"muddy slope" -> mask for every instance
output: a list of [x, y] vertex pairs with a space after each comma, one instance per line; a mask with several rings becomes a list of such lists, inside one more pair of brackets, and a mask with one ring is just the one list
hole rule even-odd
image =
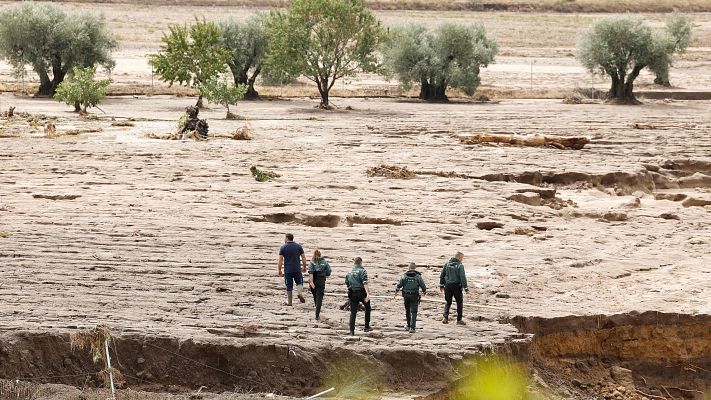
[[708, 390], [711, 379], [711, 316], [645, 312], [603, 316], [572, 316], [556, 318], [514, 317], [510, 322], [523, 332], [533, 335], [529, 353], [529, 360], [534, 369], [551, 382], [568, 385], [582, 394], [594, 395], [604, 389], [605, 385], [614, 384], [634, 393], [681, 398], [694, 398]]

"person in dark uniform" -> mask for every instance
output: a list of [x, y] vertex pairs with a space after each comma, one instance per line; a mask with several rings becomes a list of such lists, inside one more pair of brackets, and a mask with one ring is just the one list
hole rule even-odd
[[345, 282], [348, 288], [348, 293], [350, 309], [350, 314], [349, 329], [350, 335], [354, 335], [356, 315], [358, 310], [358, 306], [362, 303], [365, 309], [365, 324], [364, 331], [367, 332], [373, 331], [370, 325], [371, 305], [369, 296], [368, 279], [367, 271], [363, 268], [361, 257], [357, 257], [353, 260], [354, 264], [351, 271], [345, 276]]
[[[292, 295], [294, 286], [296, 286], [298, 298], [302, 304], [306, 301], [302, 294], [303, 286], [303, 275], [307, 270], [307, 264], [303, 249], [301, 245], [294, 242], [294, 235], [289, 233], [285, 235], [285, 243], [280, 247], [278, 261], [278, 277], [284, 277], [287, 295], [287, 299], [286, 306], [292, 306]], [[302, 269], [299, 268], [299, 261], [301, 261]], [[284, 265], [284, 271], [281, 270]]]
[[409, 270], [404, 274], [402, 276], [396, 286], [396, 294], [401, 288], [404, 301], [405, 312], [407, 325], [407, 330], [410, 334], [415, 332], [417, 315], [420, 298], [420, 288], [422, 291], [422, 295], [426, 295], [426, 286], [420, 274], [416, 269], [416, 264], [412, 261], [409, 265]]
[[465, 271], [462, 261], [464, 257], [463, 253], [457, 252], [455, 256], [450, 259], [444, 266], [440, 275], [440, 291], [444, 293], [446, 302], [442, 322], [447, 325], [452, 299], [455, 298], [457, 305], [457, 325], [467, 325], [462, 319], [463, 309], [463, 297], [462, 290], [468, 293]]
[[318, 249], [314, 251], [312, 259], [309, 263], [308, 267], [309, 279], [309, 286], [314, 298], [315, 308], [315, 316], [316, 320], [319, 320], [323, 300], [325, 292], [326, 279], [331, 275], [331, 268], [328, 262], [321, 256], [321, 253]]

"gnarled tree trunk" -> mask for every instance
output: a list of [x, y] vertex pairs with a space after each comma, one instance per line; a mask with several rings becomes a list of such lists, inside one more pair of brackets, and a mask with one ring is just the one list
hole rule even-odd
[[645, 65], [636, 65], [630, 73], [626, 76], [624, 70], [617, 70], [610, 74], [612, 79], [611, 86], [609, 93], [609, 99], [608, 101], [619, 104], [641, 104], [636, 98], [634, 94], [634, 82]]
[[422, 80], [421, 83], [419, 98], [426, 101], [448, 101], [448, 97], [446, 95], [446, 90], [447, 86], [446, 81], [437, 82], [433, 79], [429, 80]]
[[255, 99], [259, 97], [259, 93], [255, 90], [254, 85], [256, 80], [258, 76], [261, 71], [261, 66], [258, 66], [250, 77], [248, 73], [249, 73], [249, 68], [243, 69], [231, 65], [230, 69], [233, 75], [234, 84], [238, 85], [242, 84], [247, 86], [247, 91], [244, 98], [248, 100], [251, 99]]

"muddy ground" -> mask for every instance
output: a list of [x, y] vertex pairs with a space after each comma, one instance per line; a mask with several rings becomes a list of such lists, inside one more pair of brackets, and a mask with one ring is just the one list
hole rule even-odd
[[[635, 108], [598, 104], [566, 105], [557, 100], [505, 100], [498, 104], [424, 104], [410, 101], [334, 99], [342, 109], [331, 112], [317, 111], [312, 100], [242, 102], [239, 108], [253, 131], [253, 140], [170, 141], [144, 138], [146, 134], [169, 132], [189, 99], [164, 97], [108, 98], [98, 121], [81, 119], [54, 102], [3, 95], [0, 100], [20, 111], [53, 117], [60, 135], [71, 129], [101, 131], [49, 139], [42, 137], [43, 118], [21, 117], [2, 120], [0, 243], [4, 378], [54, 376], [63, 370], [80, 376], [58, 380], [79, 386], [85, 379], [86, 361], [68, 349], [64, 333], [103, 322], [121, 334], [118, 351], [130, 384], [158, 388], [177, 378], [176, 385], [223, 390], [230, 385], [257, 390], [278, 386], [280, 392], [294, 394], [317, 391], [320, 367], [351, 357], [384, 369], [391, 387], [433, 387], [432, 382], [445, 380], [448, 366], [468, 353], [520, 343], [525, 337], [511, 324], [500, 322], [514, 316], [548, 318], [576, 315], [610, 315], [649, 311], [674, 314], [708, 314], [709, 208], [710, 203], [709, 102], [650, 102]], [[312, 301], [285, 308], [281, 279], [276, 276], [276, 253], [285, 232], [292, 232], [309, 252], [321, 248], [335, 269], [327, 291], [344, 294], [342, 279], [355, 255], [363, 257], [374, 295], [389, 295], [406, 262], [415, 261], [433, 290], [442, 264], [457, 250], [463, 251], [471, 286], [468, 302], [500, 307], [506, 311], [466, 308], [467, 327], [441, 324], [441, 305], [423, 302], [416, 335], [405, 334], [400, 299], [376, 299], [373, 303], [373, 333], [347, 337], [347, 314], [337, 308], [343, 299], [328, 296], [320, 323], [313, 319]], [[581, 151], [461, 144], [455, 136], [483, 132], [545, 133], [587, 135], [593, 142]], [[421, 173], [413, 180], [367, 177], [367, 167], [395, 163]], [[246, 122], [224, 120], [224, 109], [205, 110], [213, 133], [229, 133]], [[251, 165], [280, 173], [281, 177], [266, 183], [256, 182], [248, 170]], [[111, 116], [140, 116], [131, 126], [116, 126]], [[195, 369], [192, 359], [223, 371]], [[461, 177], [440, 177], [429, 173], [451, 171]], [[287, 381], [300, 389], [279, 386], [286, 376], [298, 377]], [[436, 289], [427, 298], [440, 299]]]
[[[102, 386], [88, 354], [70, 349], [68, 333], [104, 323], [118, 334], [113, 348], [123, 387], [158, 392], [124, 394], [131, 399], [186, 397], [200, 390], [230, 399], [257, 392], [304, 396], [329, 385], [343, 387], [342, 371], [353, 371], [363, 387], [385, 390], [389, 399], [434, 393], [460, 375], [451, 369], [472, 354], [493, 351], [512, 355], [530, 366], [533, 388], [544, 398], [692, 398], [706, 391], [711, 379], [709, 253], [711, 190], [711, 101], [648, 100], [638, 107], [562, 103], [560, 99], [518, 100], [509, 97], [562, 97], [590, 80], [572, 58], [576, 34], [599, 15], [398, 11], [377, 11], [388, 26], [412, 19], [428, 22], [482, 20], [503, 47], [497, 63], [482, 73], [483, 92], [497, 96], [497, 103], [426, 104], [392, 95], [401, 94], [396, 83], [365, 75], [346, 81], [335, 93], [366, 98], [333, 98], [337, 111], [317, 111], [312, 89], [300, 85], [257, 89], [287, 98], [240, 103], [236, 110], [247, 121], [228, 121], [218, 105], [203, 111], [213, 133], [225, 136], [248, 123], [254, 140], [171, 141], [148, 138], [172, 132], [181, 113], [195, 98], [143, 94], [172, 92], [156, 81], [152, 89], [146, 54], [156, 50], [164, 24], [192, 20], [193, 15], [246, 17], [253, 9], [100, 4], [62, 5], [104, 12], [120, 40], [112, 91], [137, 95], [110, 98], [87, 119], [56, 102], [7, 93], [0, 95], [0, 112], [15, 105], [17, 115], [0, 121], [0, 378], [71, 385], [42, 388], [47, 398], [76, 398], [78, 389]], [[345, 289], [342, 280], [354, 256], [363, 257], [375, 295], [388, 297], [406, 262], [417, 262], [431, 290], [422, 306], [416, 335], [405, 334], [400, 298], [374, 298], [373, 333], [347, 337], [347, 313], [338, 309]], [[335, 267], [321, 322], [313, 320], [312, 301], [285, 308], [281, 279], [276, 276], [276, 254], [285, 232], [293, 232], [309, 253], [319, 247]], [[698, 34], [691, 48], [672, 71], [673, 89], [654, 87], [648, 74], [639, 78], [641, 91], [708, 94], [711, 14], [693, 14]], [[465, 308], [466, 327], [441, 324], [441, 296], [434, 290], [441, 265], [456, 251], [463, 251], [471, 289], [466, 302], [500, 308]], [[581, 150], [460, 144], [459, 135], [512, 132], [588, 136], [593, 142]], [[408, 180], [366, 176], [366, 169], [382, 164], [405, 166], [418, 175]], [[256, 182], [248, 170], [253, 165], [282, 175], [269, 183]], [[23, 87], [6, 65], [0, 65], [3, 88]], [[55, 124], [58, 138], [45, 138], [46, 123]], [[664, 16], [646, 15], [659, 27]], [[106, 396], [105, 392], [87, 392], [85, 398]], [[534, 88], [530, 87], [530, 67], [534, 60]], [[601, 90], [607, 84], [598, 76], [594, 85]]]

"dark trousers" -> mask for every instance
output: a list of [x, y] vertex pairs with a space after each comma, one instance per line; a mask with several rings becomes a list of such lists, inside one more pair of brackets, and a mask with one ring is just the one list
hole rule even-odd
[[463, 308], [463, 295], [461, 285], [457, 283], [458, 284], [447, 284], [445, 287], [445, 296], [446, 304], [444, 310], [444, 318], [448, 318], [450, 309], [452, 302], [453, 297], [456, 301], [457, 305], [457, 321], [462, 320]]
[[368, 328], [370, 323], [371, 305], [370, 301], [366, 302], [364, 301], [367, 296], [364, 289], [357, 289], [355, 290], [349, 291], [350, 311], [350, 317], [349, 326], [351, 334], [355, 331], [355, 321], [359, 303], [362, 303], [365, 309], [365, 328]]
[[312, 293], [314, 298], [315, 310], [315, 315], [317, 319], [319, 318], [323, 300], [325, 291], [326, 277], [314, 276], [314, 286], [316, 287], [310, 289]]
[[419, 303], [420, 299], [419, 293], [403, 293], [404, 304], [405, 310], [406, 319], [408, 328], [415, 329]]

